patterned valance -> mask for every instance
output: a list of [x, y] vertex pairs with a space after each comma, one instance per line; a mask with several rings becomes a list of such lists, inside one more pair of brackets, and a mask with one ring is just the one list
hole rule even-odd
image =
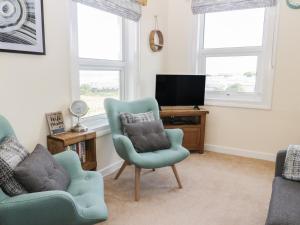
[[134, 0], [75, 0], [73, 1], [79, 2], [86, 5], [100, 9], [119, 16], [135, 21], [139, 21], [141, 17], [141, 5], [136, 2], [138, 1]]
[[277, 4], [277, 0], [192, 0], [192, 10], [194, 14], [201, 14], [213, 12], [227, 11], [234, 10], [247, 9], [254, 8], [269, 7], [274, 6]]

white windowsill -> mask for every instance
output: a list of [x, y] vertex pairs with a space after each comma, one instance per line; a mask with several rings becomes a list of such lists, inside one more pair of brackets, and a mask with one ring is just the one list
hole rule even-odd
[[96, 117], [85, 118], [82, 122], [83, 125], [87, 126], [89, 130], [95, 131], [96, 133], [97, 138], [100, 137], [111, 134], [111, 132], [107, 119], [102, 116], [94, 116]]
[[256, 109], [267, 110], [271, 110], [271, 103], [260, 102], [252, 101], [242, 101], [232, 100], [210, 99], [206, 99], [205, 104], [205, 105], [210, 106], [230, 107], [235, 108], [241, 108]]
[[96, 129], [94, 129], [96, 132], [96, 136], [97, 138], [105, 136], [111, 134], [111, 130], [110, 130], [109, 126], [102, 126], [104, 127], [100, 127]]

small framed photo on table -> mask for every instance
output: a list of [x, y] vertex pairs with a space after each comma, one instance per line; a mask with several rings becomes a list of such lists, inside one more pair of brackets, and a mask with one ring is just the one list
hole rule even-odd
[[65, 132], [65, 126], [62, 112], [60, 110], [59, 112], [47, 113], [46, 116], [50, 131], [51, 136], [52, 135], [55, 135], [60, 134]]
[[45, 43], [44, 30], [43, 7], [43, 0], [0, 0], [0, 51], [9, 52], [19, 53], [34, 54], [45, 55]]

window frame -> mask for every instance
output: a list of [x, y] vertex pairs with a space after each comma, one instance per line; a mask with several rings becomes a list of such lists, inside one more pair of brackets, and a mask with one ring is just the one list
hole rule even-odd
[[205, 14], [201, 14], [197, 16], [195, 23], [197, 27], [195, 36], [197, 37], [194, 43], [196, 52], [192, 53], [196, 55], [194, 63], [195, 67], [194, 70], [196, 74], [206, 74], [206, 58], [211, 57], [251, 56], [257, 56], [258, 58], [256, 84], [256, 93], [242, 93], [226, 91], [221, 92], [213, 91], [206, 91], [206, 105], [221, 106], [264, 109], [271, 109], [272, 105], [272, 93], [274, 76], [277, 35], [278, 19], [278, 14], [279, 6], [274, 7], [269, 7], [265, 8], [265, 14], [262, 46], [240, 47], [210, 48], [204, 49], [205, 27]]
[[[136, 81], [136, 77], [139, 71], [139, 23], [132, 22], [122, 17], [122, 60], [91, 59], [89, 58], [79, 58], [78, 39], [78, 23], [77, 4], [83, 4], [72, 1], [70, 2], [71, 9], [71, 29], [70, 33], [71, 53], [71, 79], [72, 101], [80, 99], [80, 70], [101, 71], [120, 71], [120, 100], [131, 100], [136, 94], [136, 90], [134, 89]], [[82, 118], [81, 122], [89, 128], [95, 130], [102, 130], [106, 134], [109, 129], [109, 126], [106, 113]], [[72, 123], [75, 124], [76, 120], [73, 119]], [[133, 39], [135, 41], [129, 41]]]

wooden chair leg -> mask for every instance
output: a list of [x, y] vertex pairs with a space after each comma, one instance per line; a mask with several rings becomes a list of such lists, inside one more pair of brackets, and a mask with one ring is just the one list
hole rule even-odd
[[117, 180], [120, 176], [121, 174], [124, 170], [128, 164], [125, 160], [117, 174], [116, 175], [114, 179]]
[[172, 169], [176, 178], [179, 188], [182, 189], [182, 185], [180, 179], [176, 168], [175, 165], [172, 165]]
[[140, 199], [140, 180], [141, 168], [140, 168], [136, 166], [135, 167], [135, 201], [139, 201]]

